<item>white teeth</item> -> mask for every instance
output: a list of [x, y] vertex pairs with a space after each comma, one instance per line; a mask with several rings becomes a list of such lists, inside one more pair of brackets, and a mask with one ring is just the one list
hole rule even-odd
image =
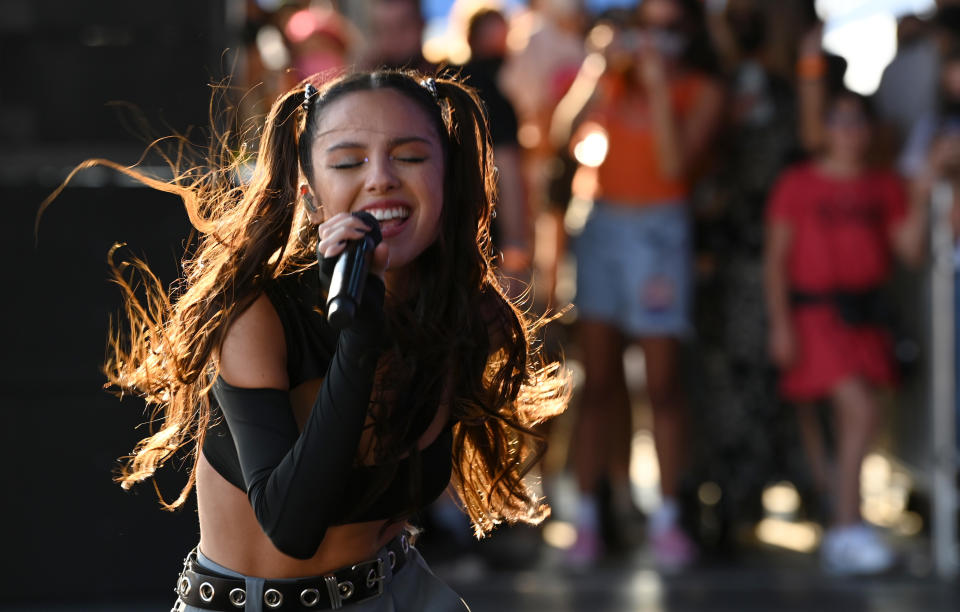
[[389, 209], [381, 208], [368, 210], [379, 222], [395, 219], [402, 219], [408, 217], [410, 213], [408, 209], [403, 207], [398, 207]]

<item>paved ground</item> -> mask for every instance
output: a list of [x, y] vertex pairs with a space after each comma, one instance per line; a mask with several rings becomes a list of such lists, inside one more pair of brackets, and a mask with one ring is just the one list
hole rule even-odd
[[853, 579], [824, 576], [811, 558], [791, 558], [780, 553], [755, 553], [736, 562], [707, 563], [683, 574], [663, 577], [642, 554], [607, 562], [590, 572], [574, 573], [544, 564], [532, 570], [516, 571], [489, 571], [466, 580], [457, 578], [455, 571], [445, 576], [471, 606], [472, 612], [536, 611], [573, 612], [715, 612], [808, 611], [933, 612], [960, 611], [960, 585], [912, 575], [902, 570], [880, 577]]
[[[658, 572], [643, 542], [641, 525], [625, 534], [638, 544], [607, 558], [588, 570], [573, 571], [563, 563], [564, 552], [545, 543], [541, 530], [530, 528], [500, 528], [489, 538], [477, 544], [461, 529], [451, 532], [436, 526], [426, 529], [417, 544], [435, 572], [461, 594], [473, 612], [935, 612], [960, 612], [960, 581], [941, 581], [932, 576], [927, 536], [897, 537], [884, 532], [902, 559], [897, 568], [884, 576], [865, 578], [842, 578], [823, 574], [815, 554], [793, 552], [763, 544], [750, 536], [752, 529], [737, 530], [735, 553], [712, 553], [683, 573], [668, 575]], [[169, 587], [161, 583], [138, 599], [63, 602], [63, 595], [37, 593], [37, 601], [57, 596], [57, 602], [31, 605], [3, 605], [6, 597], [0, 594], [0, 612], [89, 612], [168, 611], [174, 600], [171, 573]], [[2, 592], [24, 599], [7, 585]], [[132, 592], [108, 589], [101, 593]]]
[[[878, 578], [844, 579], [822, 575], [813, 556], [770, 550], [753, 549], [740, 555], [736, 561], [709, 560], [682, 574], [666, 577], [655, 571], [643, 549], [608, 560], [587, 573], [562, 569], [555, 551], [543, 548], [533, 560], [528, 549], [500, 543], [497, 553], [439, 560], [433, 564], [436, 571], [461, 593], [473, 612], [810, 612], [832, 611], [853, 612], [950, 612], [960, 610], [960, 585], [914, 575], [904, 568]], [[173, 600], [167, 601], [111, 602], [31, 607], [0, 607], [5, 612], [115, 612], [137, 610], [165, 612]], [[516, 569], [515, 565], [527, 565], [527, 569]]]
[[470, 605], [473, 612], [533, 611], [578, 612], [650, 612], [725, 611], [752, 612], [769, 611], [932, 612], [960, 610], [960, 588], [956, 585], [900, 573], [871, 579], [841, 579], [822, 576], [814, 565], [803, 569], [792, 563], [764, 565], [762, 557], [744, 563], [701, 567], [682, 575], [663, 577], [643, 562], [626, 562], [619, 566], [607, 565], [585, 574], [543, 570], [489, 573], [481, 579], [468, 582], [452, 581]]

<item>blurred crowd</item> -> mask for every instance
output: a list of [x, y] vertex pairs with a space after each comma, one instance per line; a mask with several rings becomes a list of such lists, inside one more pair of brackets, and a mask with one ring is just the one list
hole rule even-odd
[[[450, 32], [430, 35], [419, 0], [248, 2], [238, 74], [245, 92], [242, 113], [261, 115], [275, 96], [309, 74], [382, 66], [457, 71], [479, 91], [487, 106], [500, 187], [494, 239], [505, 286], [512, 296], [541, 313], [564, 313], [547, 331], [546, 346], [576, 368], [578, 385], [571, 415], [545, 432], [553, 447], [542, 470], [548, 495], [566, 481], [572, 501], [559, 513], [573, 527], [563, 546], [565, 563], [585, 568], [643, 539], [664, 569], [683, 569], [707, 551], [735, 549], [740, 527], [763, 519], [762, 493], [771, 482], [790, 480], [801, 495], [804, 516], [824, 526], [820, 552], [825, 570], [838, 573], [881, 573], [897, 562], [886, 536], [862, 517], [862, 464], [883, 428], [884, 401], [909, 374], [916, 355], [900, 349], [917, 328], [903, 322], [924, 309], [922, 296], [890, 289], [898, 269], [919, 278], [927, 265], [932, 198], [953, 198], [960, 175], [960, 4], [942, 0], [933, 15], [900, 17], [896, 55], [869, 99], [844, 88], [845, 60], [823, 51], [823, 29], [812, 0], [648, 0], [594, 14], [579, 0], [531, 0], [527, 3], [455, 0], [450, 11]], [[651, 432], [658, 476], [656, 502], [640, 509], [637, 490], [638, 432]]]

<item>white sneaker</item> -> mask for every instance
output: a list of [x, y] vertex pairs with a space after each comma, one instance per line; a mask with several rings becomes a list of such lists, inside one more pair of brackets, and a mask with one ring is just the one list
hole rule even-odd
[[856, 575], [877, 574], [887, 571], [894, 565], [895, 557], [890, 547], [875, 530], [865, 524], [857, 524], [832, 528], [825, 533], [821, 546], [821, 563], [826, 572], [841, 575]]

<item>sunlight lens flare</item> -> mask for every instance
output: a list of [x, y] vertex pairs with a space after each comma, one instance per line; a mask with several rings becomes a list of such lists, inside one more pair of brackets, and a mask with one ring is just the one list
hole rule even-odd
[[574, 147], [574, 156], [579, 163], [585, 166], [595, 168], [600, 166], [605, 159], [608, 151], [609, 145], [607, 134], [597, 125], [579, 142]]

